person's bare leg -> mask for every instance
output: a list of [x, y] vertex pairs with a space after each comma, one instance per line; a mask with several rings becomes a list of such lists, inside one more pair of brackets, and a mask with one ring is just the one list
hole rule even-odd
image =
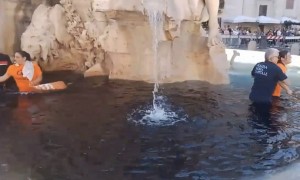
[[219, 4], [219, 0], [204, 0], [209, 14], [209, 31], [208, 44], [209, 46], [213, 46], [217, 45], [222, 44], [221, 38], [219, 32], [218, 16]]

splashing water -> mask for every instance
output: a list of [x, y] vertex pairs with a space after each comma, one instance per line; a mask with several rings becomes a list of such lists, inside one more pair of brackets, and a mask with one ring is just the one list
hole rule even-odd
[[168, 104], [167, 98], [161, 95], [156, 94], [155, 97], [156, 100], [155, 104], [155, 108], [152, 104], [141, 106], [142, 107], [136, 109], [133, 113], [128, 116], [128, 120], [138, 125], [159, 126], [171, 126], [179, 122], [186, 121], [188, 117], [182, 109], [175, 106], [172, 106], [169, 102]]
[[150, 25], [153, 35], [152, 39], [153, 57], [154, 61], [153, 62], [154, 88], [152, 92], [153, 96], [152, 107], [147, 106], [146, 108], [140, 108], [136, 110], [132, 113], [128, 119], [133, 122], [137, 124], [147, 125], [162, 126], [169, 126], [174, 124], [180, 121], [186, 121], [187, 117], [183, 110], [172, 106], [167, 103], [167, 99], [163, 95], [159, 94], [159, 83], [161, 79], [161, 65], [159, 62], [159, 55], [158, 50], [159, 44], [159, 40], [162, 35], [163, 23], [164, 19], [163, 10], [160, 5], [160, 3], [152, 3], [155, 1], [147, 1], [151, 3], [146, 5], [146, 12], [148, 16]]
[[154, 111], [159, 111], [158, 106], [157, 98], [157, 94], [159, 90], [159, 76], [160, 68], [158, 60], [159, 59], [158, 54], [159, 38], [161, 34], [160, 33], [160, 29], [162, 28], [163, 24], [163, 12], [158, 10], [148, 9], [147, 12], [149, 19], [150, 27], [152, 28], [153, 36], [152, 38], [153, 42], [152, 42], [154, 65], [153, 64], [154, 83], [155, 81], [153, 92], [153, 107]]

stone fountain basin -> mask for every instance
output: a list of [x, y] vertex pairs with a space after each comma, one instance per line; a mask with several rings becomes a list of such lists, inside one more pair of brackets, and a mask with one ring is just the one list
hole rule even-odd
[[[239, 73], [237, 74], [244, 75], [250, 75], [250, 73], [252, 69], [256, 63], [264, 61], [264, 51], [251, 51], [247, 50], [231, 49], [226, 49], [226, 52], [229, 63], [235, 51], [239, 53], [240, 55], [235, 58], [234, 61], [233, 65], [231, 65], [231, 69], [234, 70], [234, 73]], [[292, 55], [292, 63], [288, 65], [288, 69], [287, 74], [291, 82], [296, 82], [300, 75], [300, 56], [296, 55]], [[232, 73], [233, 73], [233, 72], [229, 72]]]
[[[255, 64], [259, 62], [264, 61], [264, 56], [265, 52], [263, 51], [253, 51], [249, 50], [231, 49], [226, 49], [226, 53], [229, 61], [233, 54], [233, 51], [237, 51], [240, 55], [236, 57], [234, 62], [245, 64]], [[288, 66], [291, 67], [299, 67], [300, 69], [300, 56], [296, 55], [292, 55], [292, 63]]]
[[[14, 95], [2, 97], [1, 102], [4, 107], [0, 108], [2, 116], [0, 130], [1, 154], [0, 179], [35, 179], [47, 178], [52, 179], [96, 179], [141, 179], [145, 178], [162, 179], [187, 179], [191, 177], [219, 179], [241, 179], [254, 176], [258, 179], [297, 179], [299, 168], [298, 144], [300, 140], [300, 131], [293, 132], [299, 123], [298, 102], [292, 102], [291, 108], [288, 113], [289, 118], [287, 122], [277, 120], [274, 127], [269, 132], [263, 128], [255, 126], [248, 118], [249, 114], [248, 107], [250, 103], [248, 97], [251, 86], [250, 70], [256, 62], [263, 60], [263, 53], [238, 50], [242, 56], [233, 65], [230, 70], [231, 84], [219, 86], [213, 85], [199, 81], [193, 81], [162, 85], [163, 93], [174, 105], [184, 109], [189, 118], [187, 122], [168, 127], [137, 126], [126, 120], [127, 115], [137, 108], [152, 102], [152, 96], [153, 84], [133, 81], [108, 81], [87, 83], [88, 79], [69, 77], [68, 82], [73, 82], [68, 90], [58, 93], [23, 96]], [[54, 81], [61, 77], [67, 78], [63, 73], [56, 77], [52, 76], [49, 80]], [[268, 152], [269, 144], [273, 145], [272, 151]], [[264, 174], [272, 170], [272, 177]], [[247, 53], [254, 56], [247, 60]], [[232, 50], [227, 50], [229, 58]], [[298, 67], [293, 65], [288, 71]], [[287, 162], [277, 157], [287, 158]], [[290, 74], [297, 77], [293, 70]], [[264, 164], [270, 169], [265, 169]], [[292, 152], [291, 155], [285, 152]]]

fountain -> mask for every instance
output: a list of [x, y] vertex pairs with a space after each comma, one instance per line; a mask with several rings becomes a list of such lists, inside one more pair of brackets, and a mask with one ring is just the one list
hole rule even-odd
[[[201, 1], [196, 0], [188, 1], [174, 0], [154, 1], [130, 0], [126, 1], [116, 0], [92, 0], [92, 7], [90, 1], [72, 0], [61, 0], [59, 4], [54, 5], [42, 4], [37, 7], [32, 16], [31, 22], [21, 37], [21, 47], [30, 53], [40, 64], [45, 71], [64, 70], [73, 70], [88, 74], [106, 75], [111, 79], [120, 79], [151, 82], [155, 82], [155, 66], [152, 38], [152, 30], [146, 16], [150, 6], [160, 9], [163, 20], [159, 28], [158, 61], [161, 67], [159, 77], [161, 83], [180, 82], [190, 80], [206, 81], [215, 84], [229, 84], [228, 72], [228, 65], [224, 48], [207, 47], [207, 39], [205, 31], [201, 27], [201, 22], [208, 19], [207, 6]], [[6, 44], [12, 44], [13, 37]], [[217, 14], [209, 14], [215, 18]], [[215, 38], [212, 34], [210, 40]], [[10, 27], [12, 22], [8, 22]], [[214, 31], [218, 28], [213, 27]]]
[[157, 101], [156, 97], [159, 89], [160, 72], [159, 59], [158, 55], [159, 41], [159, 37], [161, 36], [160, 31], [163, 27], [163, 23], [164, 19], [163, 10], [158, 8], [161, 8], [156, 6], [160, 4], [158, 3], [155, 4], [155, 1], [154, 1], [150, 4], [146, 5], [146, 12], [149, 18], [149, 23], [153, 34], [152, 37], [153, 52], [154, 68], [153, 67], [154, 81], [153, 100], [153, 107], [156, 112], [157, 108]]
[[[201, 28], [201, 23], [211, 17], [211, 22], [216, 22], [217, 14], [217, 9], [211, 6], [218, 6], [217, 0], [205, 5], [203, 1], [194, 0], [190, 1], [172, 0], [131, 0], [127, 1], [113, 0], [93, 0], [93, 6], [85, 10], [82, 8], [77, 12], [78, 7], [86, 7], [78, 0], [60, 0], [61, 4], [51, 7], [42, 3], [35, 11], [32, 17], [32, 22], [22, 36], [22, 48], [30, 53], [32, 57], [39, 61], [44, 70], [72, 69], [79, 71], [99, 71], [95, 74], [106, 75], [111, 79], [119, 79], [143, 81], [154, 83], [152, 110], [146, 112], [144, 117], [159, 117], [163, 119], [180, 119], [171, 109], [167, 109], [166, 100], [159, 91], [159, 84], [195, 80], [207, 81], [213, 84], [228, 84], [229, 80], [227, 72], [228, 64], [224, 47], [216, 43], [217, 38], [218, 24], [210, 23], [209, 38], [206, 37], [206, 32]], [[88, 16], [83, 16], [81, 12], [85, 12]]]
[[[22, 35], [22, 44], [43, 66], [45, 70], [69, 69], [84, 72], [95, 69], [102, 75], [106, 75], [111, 79], [123, 79], [136, 81], [122, 81], [114, 80], [90, 84], [81, 79], [71, 80], [69, 91], [44, 95], [24, 96], [19, 97], [12, 94], [1, 98], [0, 153], [0, 179], [126, 179], [241, 179], [245, 177], [251, 179], [277, 179], [298, 177], [299, 165], [294, 163], [299, 161], [300, 126], [299, 111], [299, 100], [283, 101], [279, 109], [275, 109], [272, 121], [261, 121], [249, 109], [248, 93], [252, 80], [249, 74], [254, 63], [263, 60], [263, 52], [237, 50], [240, 56], [235, 56], [230, 73], [231, 85], [220, 85], [228, 82], [225, 65], [223, 47], [217, 46], [208, 47], [206, 34], [202, 34], [200, 23], [202, 18], [201, 1], [195, 0], [94, 0], [91, 8], [90, 1], [80, 0], [61, 0], [61, 4], [50, 6], [42, 4], [35, 10], [31, 24]], [[299, 57], [293, 56], [294, 63], [289, 75], [294, 85], [299, 87]], [[228, 48], [227, 53], [229, 57], [236, 52]], [[69, 78], [67, 74], [59, 75], [54, 78]], [[7, 24], [14, 23], [13, 18], [8, 17]], [[20, 1], [4, 0], [12, 4]], [[10, 45], [13, 38], [7, 38]], [[14, 13], [4, 13], [8, 16]]]
[[154, 88], [152, 92], [153, 96], [152, 107], [150, 106], [142, 107], [136, 110], [129, 116], [128, 120], [133, 122], [137, 124], [149, 125], [160, 126], [169, 126], [181, 121], [185, 121], [187, 117], [182, 110], [180, 110], [181, 114], [179, 116], [172, 106], [167, 102], [167, 98], [159, 91], [159, 84], [162, 80], [162, 78], [166, 78], [168, 74], [164, 76], [162, 73], [164, 68], [166, 69], [171, 66], [168, 62], [165, 68], [160, 61], [159, 56], [159, 49], [160, 37], [162, 37], [161, 31], [163, 28], [163, 24], [165, 20], [164, 11], [165, 8], [159, 2], [153, 0], [151, 1], [143, 1], [146, 13], [148, 17], [150, 26], [152, 31], [153, 62]]

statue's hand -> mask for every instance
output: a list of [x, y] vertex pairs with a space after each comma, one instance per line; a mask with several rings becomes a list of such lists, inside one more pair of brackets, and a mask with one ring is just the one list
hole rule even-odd
[[213, 32], [209, 32], [208, 39], [208, 47], [217, 46], [221, 46], [225, 48], [225, 46], [222, 41], [222, 38], [218, 31], [211, 31]]

